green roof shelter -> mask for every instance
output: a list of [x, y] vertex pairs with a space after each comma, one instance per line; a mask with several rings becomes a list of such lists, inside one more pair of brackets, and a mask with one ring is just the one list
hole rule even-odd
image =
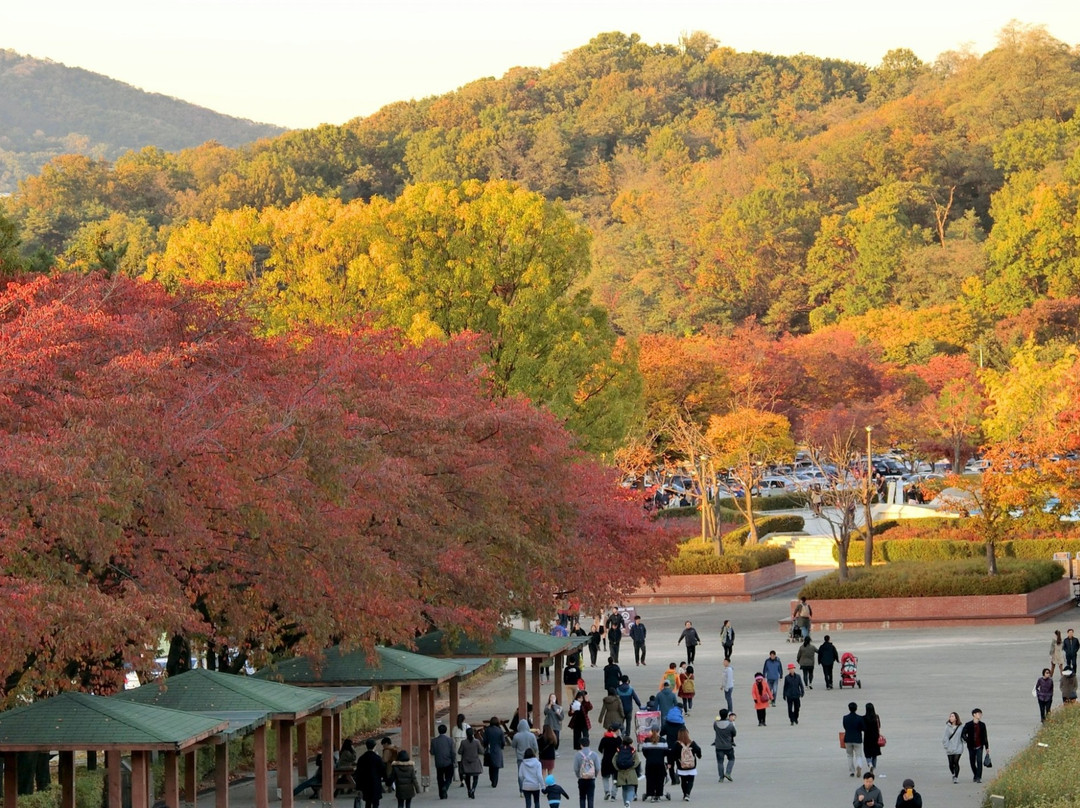
[[170, 808], [179, 808], [178, 766], [179, 754], [207, 742], [217, 742], [220, 734], [228, 729], [227, 720], [82, 693], [68, 692], [0, 713], [0, 751], [4, 756], [4, 808], [17, 808], [17, 753], [59, 751], [59, 776], [61, 788], [61, 808], [75, 808], [74, 752], [105, 750], [109, 785], [108, 808], [120, 808], [122, 803], [120, 761], [123, 752], [130, 752], [132, 769], [131, 808], [149, 808], [153, 801], [150, 773], [150, 754], [155, 751], [164, 753], [165, 765], [166, 801]]
[[[476, 639], [463, 636], [452, 636], [442, 631], [432, 632], [414, 640], [411, 644], [420, 654], [448, 658], [486, 656], [517, 660], [518, 716], [526, 716], [528, 711], [526, 660], [531, 660], [532, 679], [531, 684], [532, 726], [541, 726], [541, 670], [553, 657], [555, 692], [559, 695], [565, 660], [568, 654], [577, 654], [579, 645], [575, 637], [561, 637], [509, 627], [486, 639]], [[568, 704], [574, 695], [564, 693], [559, 703]]]
[[[323, 717], [324, 732], [334, 724], [335, 716], [340, 727], [340, 711], [355, 700], [342, 700], [330, 693], [204, 669], [193, 669], [115, 694], [112, 699], [169, 708], [195, 714], [218, 717], [231, 722], [229, 729], [233, 734], [252, 734], [255, 762], [255, 808], [267, 808], [269, 799], [266, 745], [266, 721], [274, 722], [278, 731], [278, 760], [293, 760], [292, 727], [296, 727], [299, 748], [306, 750], [307, 721], [316, 716]], [[215, 777], [216, 808], [228, 808], [228, 760], [227, 745], [223, 743], [216, 746]], [[279, 766], [277, 784], [282, 792], [282, 804], [287, 808], [292, 805], [293, 771], [292, 766]], [[194, 754], [185, 763], [185, 793], [191, 796], [196, 792]], [[307, 761], [305, 753], [298, 762], [298, 777], [307, 777]]]
[[438, 685], [449, 681], [452, 694], [456, 694], [457, 684], [466, 667], [463, 663], [420, 655], [396, 648], [376, 647], [371, 657], [362, 649], [347, 650], [335, 645], [314, 658], [301, 657], [280, 661], [256, 672], [255, 678], [281, 682], [302, 687], [397, 687], [401, 688], [402, 744], [420, 764], [424, 789], [430, 784], [431, 762], [428, 753], [434, 720], [434, 692]]

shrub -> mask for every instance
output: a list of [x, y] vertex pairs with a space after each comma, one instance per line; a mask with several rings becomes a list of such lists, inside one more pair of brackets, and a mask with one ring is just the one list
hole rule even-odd
[[[800, 492], [791, 492], [767, 497], [761, 496], [753, 497], [752, 502], [755, 512], [762, 511], [789, 510], [805, 507], [807, 502], [807, 495]], [[735, 512], [739, 511], [733, 499], [729, 497], [721, 497], [719, 501], [720, 507]]]
[[[1004, 795], [1007, 808], [1063, 808], [1080, 805], [1080, 779], [1075, 776], [1076, 749], [1080, 746], [1080, 710], [1074, 708], [1054, 709], [1029, 744], [1012, 758], [1008, 765], [1001, 769], [985, 793]], [[981, 803], [985, 808], [989, 807], [989, 796]]]
[[[938, 561], [967, 558], [985, 558], [985, 541], [956, 541], [933, 539], [874, 540], [873, 563], [890, 563], [900, 561]], [[1050, 560], [1055, 552], [1080, 553], [1080, 539], [1018, 539], [997, 542], [996, 553], [998, 558], [1013, 558], [1033, 560]], [[848, 564], [861, 564], [863, 560], [864, 544], [861, 539], [850, 543], [848, 550]], [[839, 560], [839, 547], [834, 547], [833, 558]]]
[[667, 573], [671, 575], [722, 574], [743, 573], [781, 563], [788, 560], [789, 556], [787, 548], [766, 546], [746, 547], [731, 551], [725, 550], [724, 556], [717, 556], [711, 543], [705, 543], [698, 539], [688, 541], [681, 546], [677, 557], [668, 563]]
[[689, 506], [685, 507], [665, 508], [656, 512], [656, 517], [666, 519], [677, 519], [691, 517], [699, 517], [700, 511], [696, 506]]
[[808, 583], [799, 594], [808, 598], [831, 599], [1016, 594], [1031, 592], [1060, 579], [1064, 573], [1062, 566], [1054, 561], [1037, 561], [1005, 558], [999, 560], [997, 575], [988, 576], [983, 559], [962, 559], [929, 564], [914, 562], [897, 562], [871, 568], [856, 568], [849, 571], [849, 579], [845, 584], [839, 581], [838, 573], [834, 572]]
[[[755, 519], [759, 537], [771, 533], [802, 532], [804, 525], [804, 518], [798, 515], [776, 515]], [[744, 525], [725, 534], [724, 539], [744, 543], [749, 534], [749, 527]]]

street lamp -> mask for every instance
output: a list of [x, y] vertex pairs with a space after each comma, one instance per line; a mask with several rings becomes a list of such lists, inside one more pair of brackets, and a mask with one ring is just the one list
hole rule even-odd
[[869, 504], [869, 488], [873, 473], [871, 441], [872, 427], [868, 425], [865, 428], [867, 440], [867, 501]]
[[699, 458], [700, 463], [699, 484], [699, 505], [701, 513], [701, 530], [703, 543], [708, 540], [706, 514], [706, 505], [707, 501], [706, 492], [706, 462], [708, 459], [707, 455], [702, 454]]
[[871, 510], [871, 492], [870, 487], [873, 473], [871, 440], [872, 426], [868, 425], [865, 427], [867, 438], [867, 484], [865, 504], [865, 514], [864, 518], [865, 526], [864, 565], [869, 568], [872, 564], [872, 532], [873, 528]]

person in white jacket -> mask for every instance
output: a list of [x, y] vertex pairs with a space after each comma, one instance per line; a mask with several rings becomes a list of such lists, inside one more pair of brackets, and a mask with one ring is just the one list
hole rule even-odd
[[959, 760], [964, 751], [965, 745], [962, 735], [963, 725], [959, 716], [956, 712], [951, 712], [948, 718], [942, 741], [948, 760], [948, 764], [953, 783], [957, 783], [960, 770]]
[[540, 794], [545, 785], [545, 779], [540, 761], [532, 749], [527, 749], [519, 768], [519, 780], [521, 784], [521, 792], [525, 799], [525, 808], [540, 808]]

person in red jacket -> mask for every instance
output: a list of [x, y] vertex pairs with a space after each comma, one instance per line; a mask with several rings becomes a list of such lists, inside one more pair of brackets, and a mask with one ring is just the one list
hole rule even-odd
[[772, 701], [773, 695], [771, 690], [763, 675], [758, 672], [751, 687], [752, 697], [757, 712], [758, 722], [758, 726], [766, 726], [766, 711]]

